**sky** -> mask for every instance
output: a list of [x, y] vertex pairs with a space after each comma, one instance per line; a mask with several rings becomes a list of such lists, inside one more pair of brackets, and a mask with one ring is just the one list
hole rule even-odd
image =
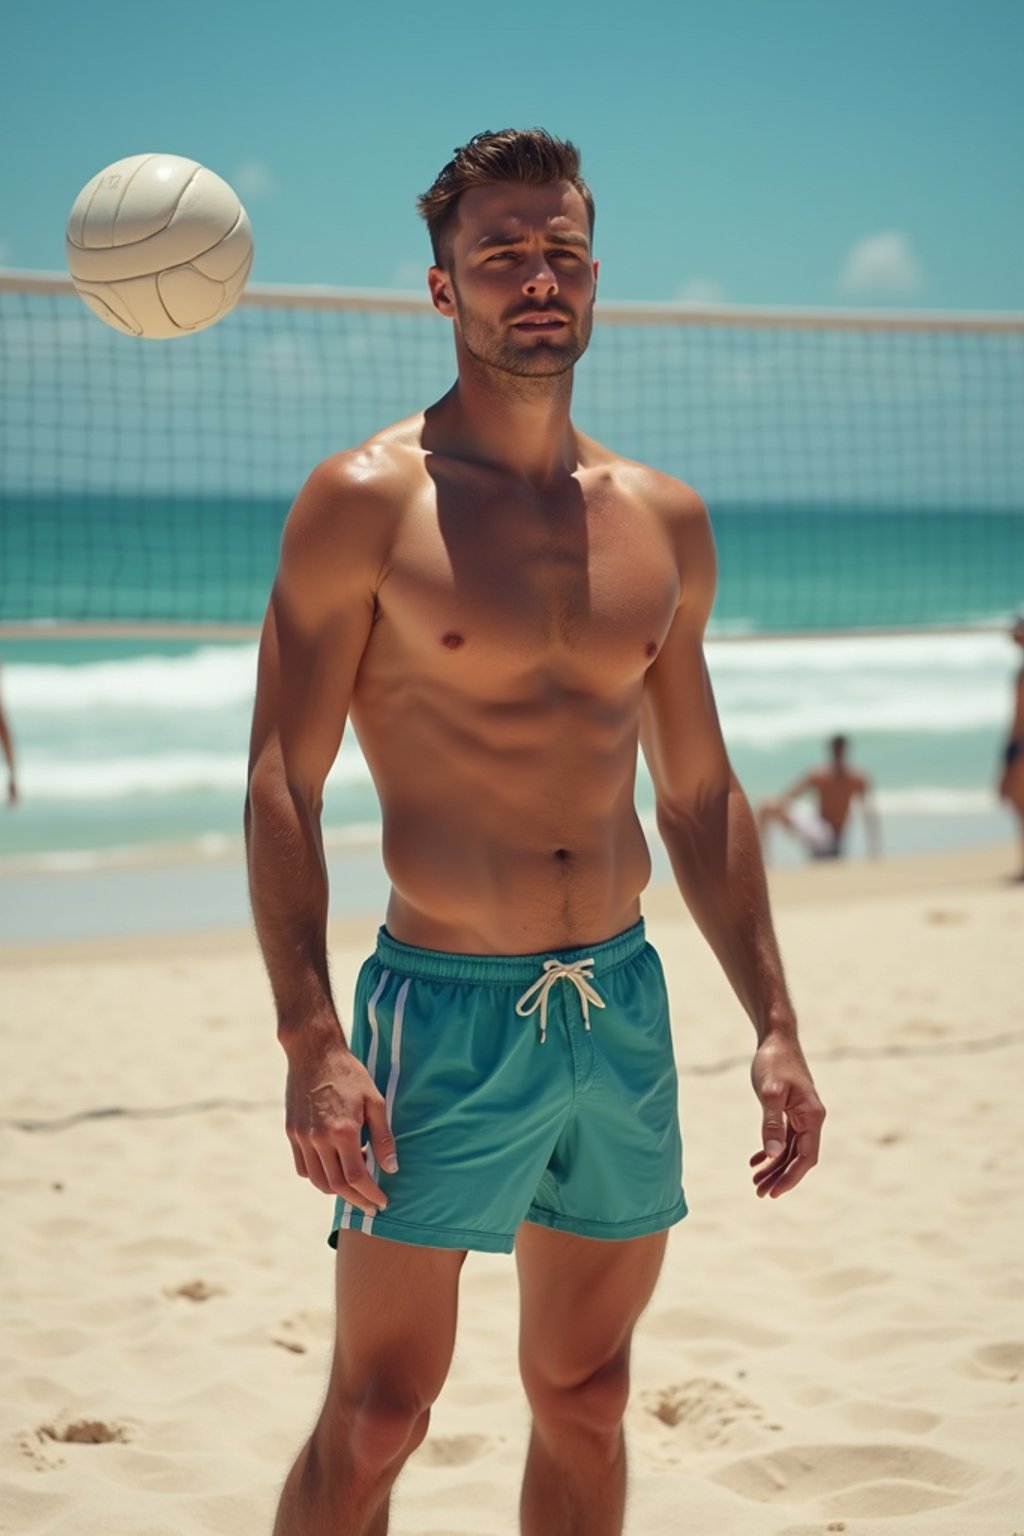
[[197, 159], [233, 183], [248, 209], [256, 239], [252, 282], [420, 289], [430, 259], [426, 233], [413, 205], [456, 146], [481, 129], [540, 125], [579, 144], [596, 204], [601, 298], [797, 306], [1024, 311], [1024, 88], [1024, 0], [549, 0], [546, 5], [295, 0], [176, 0], [158, 7], [100, 0], [91, 5], [11, 0], [0, 51], [0, 267], [61, 271], [65, 222], [76, 193], [99, 169], [129, 154], [161, 150]]

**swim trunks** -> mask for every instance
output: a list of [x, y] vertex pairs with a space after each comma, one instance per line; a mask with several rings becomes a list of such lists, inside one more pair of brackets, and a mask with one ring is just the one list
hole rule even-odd
[[424, 1246], [510, 1253], [523, 1220], [590, 1238], [625, 1239], [660, 1231], [685, 1217], [677, 1083], [663, 970], [641, 923], [603, 944], [556, 953], [503, 957], [443, 953], [401, 944], [381, 928], [375, 954], [364, 964], [357, 982], [351, 1045], [384, 1096], [396, 1144], [400, 1172], [390, 1176], [366, 1153], [371, 1173], [388, 1197], [388, 1209], [369, 1215], [338, 1199], [330, 1241], [344, 1228]]
[[813, 858], [835, 858], [841, 855], [841, 839], [835, 828], [816, 811], [805, 803], [796, 803], [789, 807], [788, 812], [791, 822]]

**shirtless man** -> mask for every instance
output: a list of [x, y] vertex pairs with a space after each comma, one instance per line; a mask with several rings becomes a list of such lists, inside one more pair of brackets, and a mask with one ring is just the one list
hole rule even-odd
[[18, 795], [14, 742], [12, 733], [8, 724], [1, 697], [0, 700], [0, 747], [7, 767], [8, 777], [7, 802], [9, 806], [13, 806], [17, 803]]
[[[1022, 867], [1017, 879], [1024, 882], [1024, 664], [1016, 676], [1012, 722], [1005, 750], [1003, 766], [998, 785], [998, 794], [1013, 810], [1021, 827]], [[1014, 643], [1024, 651], [1024, 612], [1015, 619], [1010, 633]]]
[[[870, 796], [871, 784], [867, 777], [847, 763], [848, 741], [839, 734], [829, 741], [830, 762], [824, 766], [809, 771], [779, 797], [762, 802], [758, 808], [757, 818], [763, 846], [767, 852], [767, 831], [772, 824], [780, 825], [800, 841], [814, 858], [835, 858], [841, 855], [843, 837], [853, 803], [859, 800], [864, 813], [869, 851], [873, 857], [879, 855], [881, 842], [878, 818]], [[793, 803], [809, 791], [816, 797], [816, 808]]]
[[[751, 1078], [762, 1107], [762, 1144], [751, 1160], [758, 1195], [782, 1196], [816, 1164], [823, 1112], [802, 1053], [772, 929], [754, 819], [726, 757], [701, 648], [716, 581], [706, 510], [695, 492], [584, 437], [570, 422], [572, 372], [590, 337], [597, 268], [591, 256], [593, 204], [574, 148], [541, 132], [477, 135], [445, 168], [420, 203], [435, 249], [428, 282], [435, 309], [453, 322], [459, 379], [439, 403], [315, 468], [290, 514], [261, 644], [247, 814], [252, 903], [287, 1059], [286, 1124], [297, 1173], [335, 1197], [337, 1340], [325, 1406], [281, 1493], [276, 1536], [385, 1536], [391, 1485], [423, 1435], [453, 1354], [459, 1275], [467, 1250], [515, 1251], [521, 1290], [520, 1368], [534, 1418], [520, 1506], [525, 1536], [614, 1536], [622, 1530], [626, 1483], [623, 1427], [632, 1329], [654, 1290], [669, 1227], [684, 1215], [675, 1075], [661, 966], [643, 936], [639, 899], [651, 865], [632, 797], [639, 739], [657, 788], [658, 820], [682, 893], [749, 1014], [758, 1037]], [[349, 1044], [330, 993], [325, 933], [328, 899], [319, 822], [322, 790], [349, 714], [376, 784], [392, 891], [376, 954], [362, 968]]]

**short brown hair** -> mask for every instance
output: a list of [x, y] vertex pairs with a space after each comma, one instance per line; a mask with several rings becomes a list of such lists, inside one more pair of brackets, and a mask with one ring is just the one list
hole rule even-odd
[[427, 223], [436, 265], [446, 266], [451, 256], [451, 244], [458, 220], [458, 204], [462, 194], [471, 188], [496, 183], [543, 185], [567, 181], [579, 191], [587, 209], [591, 238], [594, 226], [595, 212], [593, 196], [580, 173], [580, 152], [570, 141], [558, 139], [541, 128], [525, 130], [510, 129], [480, 132], [454, 151], [453, 157], [443, 168], [428, 191], [417, 198], [418, 211]]

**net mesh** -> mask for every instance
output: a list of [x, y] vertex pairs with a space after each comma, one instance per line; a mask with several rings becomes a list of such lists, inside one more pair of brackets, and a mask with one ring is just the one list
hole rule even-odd
[[[574, 420], [613, 449], [687, 480], [708, 502], [719, 550], [721, 582], [712, 628], [718, 632], [787, 632], [972, 625], [1002, 621], [1024, 596], [1024, 324], [1020, 317], [893, 319], [730, 312], [716, 314], [623, 307], [599, 312], [593, 342], [576, 375]], [[111, 331], [89, 314], [64, 282], [0, 280], [0, 631], [138, 628], [186, 633], [254, 628], [262, 617], [287, 508], [314, 463], [438, 398], [455, 376], [450, 328], [424, 304], [339, 295], [296, 298], [256, 290], [217, 327], [179, 341], [149, 344]]]

